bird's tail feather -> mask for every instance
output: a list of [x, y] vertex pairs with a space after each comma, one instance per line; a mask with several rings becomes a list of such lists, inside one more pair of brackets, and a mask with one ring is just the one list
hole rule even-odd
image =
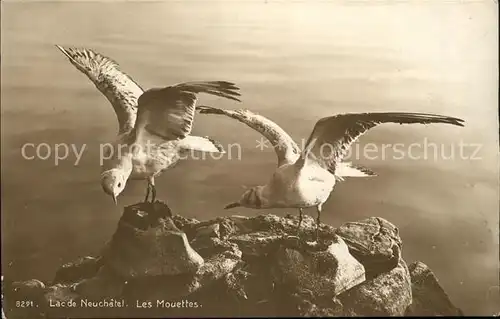
[[212, 139], [207, 137], [193, 136], [188, 136], [180, 141], [180, 147], [187, 150], [191, 150], [198, 151], [216, 153], [225, 153], [224, 149], [220, 143]]
[[365, 177], [378, 176], [374, 172], [367, 168], [359, 165], [355, 165], [351, 163], [347, 162], [341, 162], [335, 169], [335, 174], [341, 181], [345, 177]]

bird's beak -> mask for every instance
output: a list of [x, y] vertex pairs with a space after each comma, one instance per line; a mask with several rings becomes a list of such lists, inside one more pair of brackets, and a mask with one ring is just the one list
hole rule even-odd
[[234, 203], [232, 203], [225, 206], [224, 209], [229, 209], [237, 207], [241, 207], [241, 204], [236, 202]]
[[113, 195], [112, 197], [115, 204], [116, 206], [117, 204], [117, 199], [116, 195]]

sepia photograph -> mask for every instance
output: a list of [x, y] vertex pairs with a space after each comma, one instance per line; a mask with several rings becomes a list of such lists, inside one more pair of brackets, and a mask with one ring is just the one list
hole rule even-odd
[[2, 319], [81, 318], [362, 317], [500, 316], [500, 279], [499, 224], [500, 202], [498, 1], [489, 0], [1, 0], [1, 239]]

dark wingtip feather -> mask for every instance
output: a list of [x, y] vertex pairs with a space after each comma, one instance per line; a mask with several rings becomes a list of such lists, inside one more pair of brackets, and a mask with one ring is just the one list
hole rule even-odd
[[451, 119], [455, 122], [452, 124], [463, 127], [465, 126], [465, 120], [458, 118], [453, 118]]
[[434, 118], [430, 119], [429, 122], [432, 123], [438, 123], [449, 124], [457, 126], [464, 127], [465, 125], [465, 121], [462, 119], [454, 117], [437, 115], [434, 115]]
[[183, 83], [176, 85], [176, 87], [196, 93], [204, 93], [222, 97], [232, 100], [240, 102], [242, 101], [236, 97], [242, 95], [238, 92], [239, 88], [234, 85], [234, 83], [226, 81], [200, 81], [198, 82], [189, 82]]
[[239, 94], [235, 93], [229, 93], [213, 90], [205, 90], [204, 93], [222, 97], [232, 100], [240, 102], [242, 101], [234, 96], [239, 96]]
[[241, 100], [235, 97], [237, 96], [241, 96], [241, 93], [237, 92], [241, 89], [234, 84], [234, 83], [226, 81], [210, 81], [212, 82], [207, 82], [208, 86], [213, 86], [213, 91], [209, 93], [216, 92], [220, 94], [219, 96], [227, 98], [236, 101], [241, 102]]
[[355, 165], [351, 164], [351, 168], [352, 167], [364, 173], [369, 176], [377, 176], [377, 174], [371, 170], [363, 166], [359, 165]]
[[392, 118], [396, 122], [400, 124], [419, 123], [426, 124], [437, 123], [449, 124], [462, 127], [464, 127], [465, 120], [459, 118], [429, 113], [416, 113], [394, 112], [389, 112], [387, 113], [366, 113], [364, 114], [377, 120], [380, 118], [381, 122], [386, 122], [382, 119]]
[[217, 83], [217, 84], [222, 86], [231, 87], [237, 89], [239, 89], [236, 85], [235, 83], [227, 81], [213, 81], [213, 83]]

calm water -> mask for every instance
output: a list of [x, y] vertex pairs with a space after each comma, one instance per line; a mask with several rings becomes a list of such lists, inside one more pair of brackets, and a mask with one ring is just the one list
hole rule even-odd
[[[409, 262], [420, 260], [431, 266], [454, 302], [470, 314], [489, 314], [500, 311], [498, 285], [498, 224], [497, 57], [497, 9], [492, 1], [470, 4], [335, 5], [322, 3], [207, 2], [183, 2], [118, 3], [88, 2], [2, 3], [2, 272], [9, 277], [50, 279], [59, 264], [79, 256], [96, 253], [114, 232], [121, 210], [100, 190], [98, 144], [114, 138], [116, 127], [114, 115], [105, 98], [54, 48], [53, 44], [91, 47], [117, 60], [143, 87], [163, 86], [187, 80], [230, 80], [242, 87], [244, 105], [205, 96], [201, 102], [228, 108], [247, 107], [277, 121], [298, 140], [306, 138], [318, 118], [341, 112], [390, 111], [434, 112], [465, 118], [467, 127], [388, 125], [376, 128], [362, 138], [359, 145], [391, 143], [418, 144], [412, 154], [418, 158], [396, 158], [389, 147], [384, 158], [380, 152], [352, 160], [371, 168], [380, 175], [372, 179], [352, 179], [338, 185], [324, 209], [324, 222], [334, 225], [378, 215], [398, 225], [404, 242], [404, 258]], [[194, 133], [213, 136], [226, 144], [240, 141], [242, 149], [241, 161], [233, 151], [231, 159], [183, 162], [157, 180], [160, 198], [165, 198], [177, 213], [202, 219], [233, 213], [220, 208], [240, 195], [246, 185], [262, 184], [275, 166], [274, 152], [254, 148], [259, 134], [227, 118], [199, 116]], [[21, 146], [26, 143], [88, 145], [79, 164], [74, 166], [74, 155], [56, 166], [53, 159], [28, 161], [21, 156]], [[119, 204], [127, 205], [143, 199], [144, 183], [129, 184]], [[238, 213], [253, 215], [259, 211], [243, 210]], [[439, 145], [426, 151], [424, 143]], [[295, 211], [271, 210], [280, 215]], [[459, 143], [468, 145], [460, 155]], [[477, 155], [474, 144], [482, 144]]]

